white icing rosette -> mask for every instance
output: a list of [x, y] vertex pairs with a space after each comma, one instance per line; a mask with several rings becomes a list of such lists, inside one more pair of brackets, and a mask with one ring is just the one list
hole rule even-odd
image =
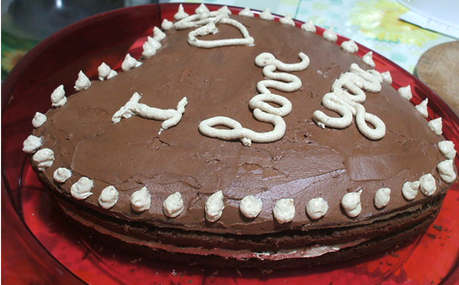
[[407, 181], [409, 182], [405, 182], [402, 187], [402, 193], [405, 199], [409, 201], [413, 200], [417, 195], [420, 187], [420, 182], [418, 181], [412, 181], [414, 182]]
[[249, 196], [246, 196], [241, 200], [240, 207], [239, 206], [241, 212], [245, 217], [250, 218], [255, 218], [258, 216], [262, 209], [263, 204], [261, 200], [252, 195], [247, 195]]
[[456, 155], [455, 145], [452, 141], [446, 140], [438, 143], [438, 146], [441, 153], [448, 159], [453, 159]]
[[426, 196], [432, 196], [435, 192], [437, 188], [435, 179], [432, 174], [429, 173], [429, 174], [422, 175], [420, 179], [419, 178], [420, 186], [420, 191]]
[[390, 200], [391, 189], [387, 188], [381, 188], [377, 190], [374, 197], [374, 201], [375, 207], [379, 209], [383, 208], [387, 206]]
[[43, 137], [37, 137], [33, 135], [29, 135], [27, 139], [23, 142], [23, 151], [30, 154], [35, 152], [36, 150], [42, 146], [43, 141]]
[[166, 216], [170, 218], [174, 218], [177, 217], [183, 212], [184, 208], [184, 202], [182, 196], [180, 192], [175, 192], [167, 197], [163, 203], [163, 211]]
[[42, 126], [46, 121], [47, 120], [47, 116], [44, 114], [40, 112], [36, 112], [33, 118], [32, 123], [32, 124], [34, 128], [38, 128]]
[[361, 214], [362, 208], [360, 197], [362, 193], [362, 189], [361, 189], [357, 192], [351, 192], [344, 195], [341, 201], [341, 204], [346, 214], [350, 217], [356, 217]]
[[441, 161], [442, 162], [438, 163], [437, 168], [439, 174], [442, 180], [447, 183], [451, 183], [455, 181], [457, 177], [457, 175], [454, 169], [454, 162], [451, 158], [447, 160]]
[[137, 191], [136, 191], [131, 195], [130, 200], [131, 207], [134, 211], [138, 212], [142, 212], [147, 210], [150, 208], [151, 204], [151, 195], [145, 186], [143, 188]]
[[83, 200], [87, 198], [93, 194], [91, 191], [94, 185], [94, 181], [86, 177], [81, 177], [78, 181], [71, 186], [71, 196], [78, 200]]
[[119, 198], [119, 193], [117, 189], [113, 186], [110, 185], [103, 189], [99, 197], [98, 201], [101, 207], [105, 209], [109, 209], [113, 207], [117, 202]]
[[322, 198], [320, 197], [318, 198], [314, 198], [309, 201], [306, 207], [306, 211], [308, 216], [312, 219], [316, 220], [322, 218], [327, 212], [329, 208], [328, 202]]
[[51, 166], [53, 163], [55, 158], [54, 156], [54, 152], [50, 149], [48, 148], [44, 148], [39, 150], [33, 155], [32, 159], [36, 164], [38, 170], [43, 171], [47, 168]]
[[62, 167], [60, 167], [54, 171], [53, 176], [54, 181], [58, 183], [65, 183], [72, 175], [71, 169], [70, 171], [69, 169]]
[[221, 218], [223, 212], [224, 206], [224, 199], [223, 192], [220, 190], [210, 196], [207, 200], [205, 204], [205, 208], [206, 218], [209, 222], [215, 222]]
[[273, 213], [274, 217], [277, 221], [277, 222], [281, 224], [290, 222], [294, 219], [295, 215], [295, 209], [294, 200], [290, 198], [284, 198], [286, 199], [281, 199], [277, 201], [273, 210]]

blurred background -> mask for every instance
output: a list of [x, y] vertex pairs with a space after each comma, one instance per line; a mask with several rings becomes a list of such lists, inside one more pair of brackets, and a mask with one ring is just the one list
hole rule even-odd
[[[1, 35], [1, 77], [3, 82], [19, 60], [42, 40], [57, 31], [77, 21], [102, 12], [125, 7], [148, 4], [171, 2], [197, 2], [244, 7], [262, 11], [268, 8], [273, 13], [283, 16], [288, 16], [303, 21], [311, 21], [316, 25], [327, 29], [331, 27], [339, 34], [352, 39], [386, 57], [411, 73], [417, 76], [428, 85], [459, 113], [459, 85], [455, 77], [459, 72], [459, 34], [459, 1], [443, 0], [271, 0], [210, 0], [200, 1], [178, 0], [2, 0]], [[434, 48], [434, 53], [425, 54]], [[419, 63], [425, 63], [420, 68]]]

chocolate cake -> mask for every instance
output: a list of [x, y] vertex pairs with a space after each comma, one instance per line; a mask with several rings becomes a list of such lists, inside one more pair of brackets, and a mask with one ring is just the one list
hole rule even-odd
[[350, 40], [339, 39], [332, 29], [320, 33], [311, 22], [301, 25], [288, 17], [277, 19], [267, 11], [258, 14], [246, 8], [235, 16], [225, 7], [213, 12], [202, 5], [195, 11], [185, 11], [181, 5], [174, 19], [167, 19], [145, 39], [141, 57], [128, 54], [118, 69], [102, 63], [98, 70], [100, 78], [87, 78], [83, 69], [75, 83], [75, 93], [59, 85], [51, 95], [51, 108], [46, 114], [36, 113], [33, 133], [24, 143], [24, 151], [32, 154], [32, 166], [68, 215], [102, 237], [143, 253], [182, 262], [243, 267], [288, 268], [336, 262], [390, 248], [416, 237], [432, 223], [440, 209], [447, 190], [456, 180], [454, 144], [442, 136], [442, 118], [429, 118], [428, 99], [418, 105], [411, 104], [410, 86], [395, 90], [390, 73], [378, 69], [371, 52], [362, 55], [357, 44]]

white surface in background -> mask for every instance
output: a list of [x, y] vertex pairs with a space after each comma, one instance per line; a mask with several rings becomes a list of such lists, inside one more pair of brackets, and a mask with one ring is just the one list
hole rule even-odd
[[452, 37], [459, 38], [459, 1], [449, 0], [439, 0], [435, 1], [427, 0], [397, 0], [397, 1], [411, 10], [407, 13], [401, 16], [401, 19], [426, 29], [432, 30]]

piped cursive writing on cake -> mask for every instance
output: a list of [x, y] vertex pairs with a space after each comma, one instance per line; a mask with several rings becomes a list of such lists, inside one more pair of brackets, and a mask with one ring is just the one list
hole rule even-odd
[[[245, 146], [250, 146], [252, 142], [258, 142], [263, 143], [276, 141], [280, 139], [284, 136], [286, 129], [286, 124], [282, 117], [288, 115], [292, 109], [292, 105], [290, 101], [283, 96], [271, 93], [271, 91], [267, 88], [271, 88], [286, 92], [293, 92], [299, 90], [302, 85], [301, 79], [294, 75], [287, 73], [275, 73], [276, 70], [291, 72], [305, 70], [309, 65], [309, 57], [303, 53], [299, 53], [300, 63], [286, 64], [275, 58], [275, 56], [269, 53], [262, 53], [255, 58], [256, 65], [263, 68], [263, 75], [269, 79], [258, 82], [257, 89], [260, 93], [252, 98], [249, 103], [250, 108], [252, 108], [254, 117], [259, 121], [269, 123], [274, 126], [272, 131], [260, 133], [244, 127], [237, 121], [228, 117], [220, 116], [215, 117], [204, 120], [199, 125], [199, 131], [207, 136], [227, 140], [233, 140], [240, 139]], [[268, 102], [275, 103], [281, 107], [276, 107], [269, 104]], [[223, 126], [229, 129], [217, 128], [216, 126]]]
[[353, 63], [350, 68], [350, 72], [343, 73], [334, 83], [332, 87], [332, 92], [325, 94], [322, 101], [323, 106], [327, 109], [338, 113], [342, 117], [332, 117], [317, 109], [313, 114], [314, 121], [322, 128], [329, 127], [341, 129], [347, 128], [351, 125], [353, 117], [355, 116], [356, 125], [360, 132], [366, 137], [371, 140], [380, 140], [385, 136], [386, 128], [384, 122], [377, 116], [367, 112], [363, 105], [366, 99], [366, 95], [364, 91], [373, 92], [380, 92], [382, 87], [381, 83], [383, 79], [380, 73], [375, 70], [363, 70], [357, 64]]

